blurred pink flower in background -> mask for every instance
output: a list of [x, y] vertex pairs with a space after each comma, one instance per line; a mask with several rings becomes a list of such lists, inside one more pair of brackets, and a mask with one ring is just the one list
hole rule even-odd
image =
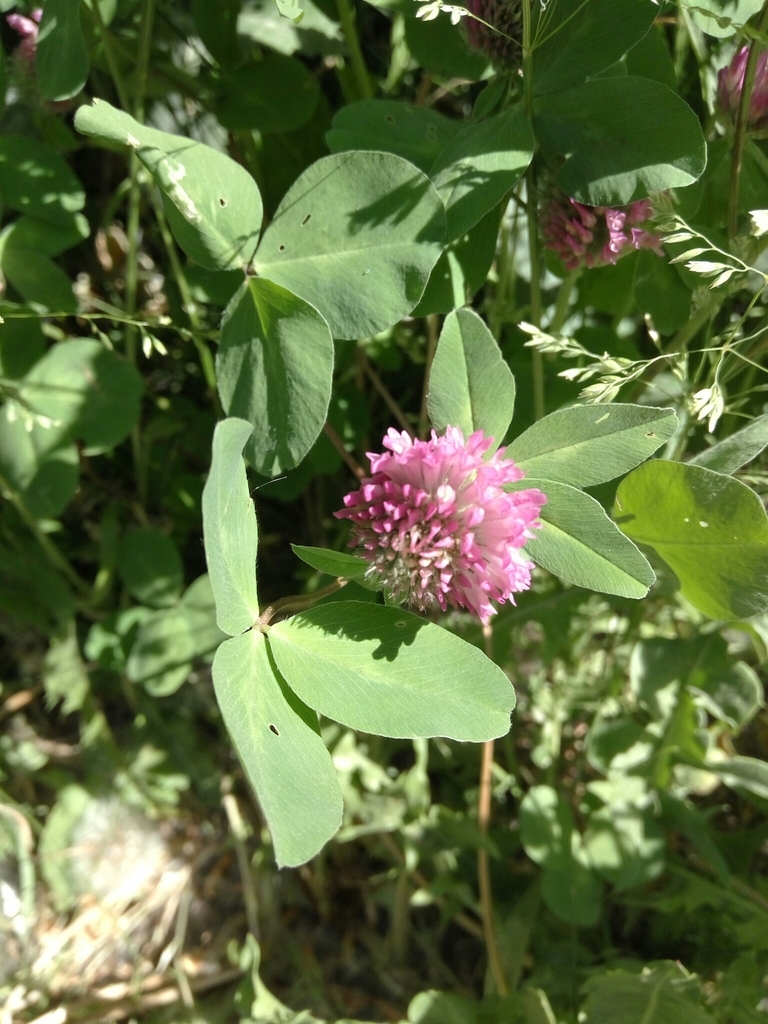
[[540, 216], [542, 236], [547, 248], [558, 256], [568, 270], [614, 264], [624, 255], [638, 249], [649, 249], [662, 256], [661, 239], [644, 227], [652, 216], [652, 206], [647, 198], [625, 207], [613, 208], [587, 206], [558, 192], [553, 192], [542, 204]]
[[[736, 52], [730, 64], [718, 71], [718, 100], [721, 108], [735, 120], [737, 113], [744, 82], [749, 52], [749, 47], [745, 46]], [[760, 126], [768, 114], [768, 52], [763, 52], [758, 56], [756, 70], [747, 119], [749, 124], [754, 127]]]
[[22, 61], [30, 65], [34, 63], [39, 29], [39, 23], [42, 17], [42, 9], [33, 9], [29, 17], [17, 13], [13, 13], [6, 16], [6, 20], [9, 26], [17, 32], [22, 38], [16, 52]]
[[483, 458], [494, 441], [478, 430], [466, 440], [458, 428], [448, 427], [443, 437], [433, 433], [429, 441], [414, 440], [406, 433], [390, 429], [382, 443], [389, 451], [379, 455], [368, 452], [372, 476], [362, 480], [359, 489], [344, 497], [345, 509], [334, 514], [339, 518], [349, 518], [353, 523], [351, 542], [371, 564], [369, 573], [397, 600], [405, 601], [422, 611], [450, 606], [467, 609], [487, 625], [495, 611], [490, 602], [514, 601], [512, 594], [529, 588], [533, 565], [519, 551], [540, 524], [538, 517], [546, 498], [540, 490], [529, 489], [508, 493], [503, 488], [524, 478], [523, 471], [499, 449], [489, 458]]

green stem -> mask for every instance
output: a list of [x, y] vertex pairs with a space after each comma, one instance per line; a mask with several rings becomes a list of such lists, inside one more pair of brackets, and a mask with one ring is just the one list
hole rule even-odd
[[121, 105], [125, 111], [129, 111], [128, 94], [119, 66], [112, 38], [103, 20], [98, 3], [93, 3], [87, 7], [94, 19], [103, 45], [107, 63]]
[[570, 301], [571, 296], [575, 285], [581, 272], [580, 269], [569, 273], [562, 282], [558, 290], [554, 314], [551, 322], [548, 327], [549, 333], [556, 334], [561, 331], [567, 318]]
[[439, 332], [439, 322], [437, 314], [430, 314], [426, 317], [427, 333], [427, 346], [422, 393], [422, 398], [419, 418], [418, 435], [423, 441], [427, 435], [429, 427], [428, 404], [430, 374], [438, 342]]
[[371, 364], [363, 349], [358, 347], [358, 357], [364, 371], [394, 417], [400, 425], [408, 434], [413, 435], [412, 427], [400, 406], [383, 383]]
[[38, 522], [26, 507], [20, 494], [15, 490], [4, 476], [0, 475], [0, 489], [15, 508], [20, 517], [33, 535], [41, 549], [53, 567], [62, 573], [83, 598], [89, 596], [91, 589], [88, 583], [79, 575], [66, 558], [40, 527]]
[[[541, 295], [541, 268], [538, 232], [536, 171], [533, 158], [526, 173], [527, 211], [530, 272], [530, 322], [537, 327], [541, 326], [542, 300]], [[523, 0], [523, 76], [525, 109], [531, 119], [533, 114], [532, 71], [532, 37], [531, 0]], [[543, 355], [534, 348], [532, 355], [533, 394], [535, 419], [539, 420], [544, 416], [545, 406], [545, 387]]]
[[337, 10], [347, 48], [354, 77], [360, 99], [371, 99], [374, 95], [374, 90], [364, 60], [355, 24], [354, 14], [349, 0], [336, 0]]
[[322, 598], [330, 595], [345, 586], [348, 580], [340, 577], [327, 586], [309, 595], [301, 595], [289, 596], [279, 599], [265, 609], [259, 616], [258, 626], [267, 627], [276, 614], [296, 613], [310, 607]]
[[[757, 67], [758, 56], [763, 47], [759, 39], [753, 39], [749, 51], [737, 114], [731, 163], [728, 205], [728, 238], [732, 241], [737, 234], [738, 222], [740, 180], [750, 105]], [[762, 8], [757, 28], [759, 32], [764, 32], [768, 24], [768, 0], [766, 0]]]
[[174, 277], [182, 299], [182, 306], [190, 322], [192, 339], [198, 352], [203, 373], [214, 403], [218, 407], [217, 386], [213, 357], [203, 337], [196, 304], [194, 300], [169, 227], [161, 201], [156, 191], [152, 189], [151, 198], [156, 218]]

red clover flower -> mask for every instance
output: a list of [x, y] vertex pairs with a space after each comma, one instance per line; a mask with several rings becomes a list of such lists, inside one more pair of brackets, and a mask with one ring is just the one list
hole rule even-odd
[[558, 256], [568, 270], [597, 267], [616, 263], [618, 259], [636, 249], [649, 249], [662, 256], [661, 239], [643, 226], [652, 217], [652, 207], [649, 199], [640, 200], [624, 208], [590, 207], [562, 194], [553, 193], [544, 204], [540, 213], [542, 234], [545, 246]]
[[425, 612], [437, 606], [444, 611], [450, 606], [464, 608], [487, 624], [495, 611], [490, 602], [514, 601], [512, 594], [529, 588], [533, 565], [519, 550], [541, 524], [537, 518], [547, 497], [536, 488], [507, 493], [504, 487], [522, 479], [525, 473], [499, 448], [491, 457], [484, 457], [494, 440], [478, 430], [465, 440], [460, 429], [450, 426], [440, 438], [433, 430], [430, 441], [421, 441], [390, 428], [382, 443], [389, 452], [369, 454], [372, 476], [361, 481], [359, 489], [344, 497], [345, 509], [335, 513], [338, 518], [349, 518], [353, 523], [351, 542], [370, 563], [368, 574], [393, 596]]
[[[730, 64], [718, 71], [718, 100], [722, 110], [731, 116], [735, 121], [743, 88], [749, 51], [749, 46], [745, 46], [736, 52]], [[758, 57], [754, 82], [747, 119], [751, 127], [764, 127], [768, 110], [768, 52], [763, 52]]]
[[466, 0], [466, 6], [472, 16], [466, 19], [469, 41], [476, 48], [485, 52], [498, 69], [517, 69], [522, 61], [522, 0]]

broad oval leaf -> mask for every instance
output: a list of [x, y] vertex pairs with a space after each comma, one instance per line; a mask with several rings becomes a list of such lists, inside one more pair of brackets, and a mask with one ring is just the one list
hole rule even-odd
[[518, 104], [501, 114], [466, 126], [449, 142], [436, 159], [429, 173], [446, 209], [447, 225], [446, 241], [450, 242], [462, 236], [496, 206], [519, 181], [532, 159], [535, 143], [529, 119], [522, 106]]
[[588, 0], [559, 0], [551, 6], [533, 5], [534, 23], [533, 90], [536, 95], [561, 91], [576, 86], [619, 61], [626, 52], [648, 32], [656, 14], [653, 5], [643, 0]]
[[570, 407], [557, 411], [536, 422], [508, 445], [507, 454], [528, 474], [581, 488], [594, 486], [624, 474], [645, 460], [673, 435], [678, 423], [675, 413], [667, 409], [614, 403]]
[[717, 619], [730, 619], [750, 616], [768, 608], [768, 518], [759, 497], [747, 486], [732, 478], [698, 466], [655, 460], [635, 469], [619, 486], [616, 496], [615, 516], [623, 531], [636, 542], [653, 547], [679, 578], [682, 595], [707, 616]]
[[556, 180], [568, 196], [590, 205], [624, 205], [647, 196], [652, 192], [692, 184], [703, 172], [706, 162], [706, 148], [698, 118], [682, 99], [661, 83], [638, 77], [629, 76], [596, 79], [562, 93], [547, 94], [536, 99], [534, 111], [535, 132], [545, 158], [549, 161], [565, 158]]
[[515, 382], [512, 372], [503, 358], [498, 345], [483, 320], [470, 308], [450, 313], [444, 322], [430, 371], [427, 405], [430, 420], [437, 431], [442, 433], [447, 426], [459, 427], [467, 439], [475, 430], [481, 430], [499, 445], [505, 436], [514, 412]]
[[231, 417], [217, 424], [214, 434], [211, 468], [203, 491], [202, 506], [205, 553], [212, 587], [216, 603], [216, 620], [219, 628], [229, 635], [236, 635], [248, 629], [258, 618], [259, 612], [255, 570], [258, 545], [258, 530], [242, 456], [245, 445], [252, 432], [252, 424]]
[[286, 685], [273, 665], [262, 633], [254, 630], [223, 642], [217, 651], [212, 668], [214, 687], [223, 719], [247, 776], [256, 793], [271, 832], [278, 866], [298, 866], [313, 857], [340, 827], [342, 818], [342, 796], [331, 757], [319, 733], [316, 713], [304, 705]]
[[94, 100], [93, 105], [81, 107], [75, 116], [75, 126], [81, 133], [133, 148], [162, 190], [171, 227], [182, 249], [196, 262], [211, 270], [226, 270], [247, 267], [255, 251], [262, 220], [262, 201], [257, 185], [245, 169], [223, 153], [189, 139], [145, 127], [125, 113], [100, 100]]
[[63, 441], [78, 438], [92, 448], [102, 450], [112, 448], [128, 436], [139, 418], [143, 381], [134, 366], [94, 340], [78, 338], [57, 343], [33, 366], [21, 384], [21, 396], [30, 409], [52, 421], [45, 433], [49, 450]]
[[380, 735], [401, 738], [440, 736], [467, 741], [484, 741], [506, 734], [509, 728], [509, 717], [515, 703], [514, 691], [505, 673], [479, 650], [438, 626], [401, 609], [354, 602], [341, 602], [318, 606], [270, 627], [267, 640], [281, 674], [303, 701], [320, 713], [351, 728]]
[[651, 566], [635, 545], [628, 540], [595, 499], [574, 487], [544, 479], [527, 477], [515, 487], [537, 487], [546, 494], [548, 500], [539, 513], [544, 525], [526, 545], [526, 551], [540, 565], [566, 582], [597, 591], [635, 599], [644, 598], [655, 579]]
[[325, 423], [331, 394], [334, 354], [333, 340], [327, 324], [313, 307], [282, 287], [260, 278], [249, 278], [233, 299], [222, 321], [221, 343], [216, 358], [217, 379], [223, 405], [228, 414], [248, 420], [254, 429], [246, 447], [246, 456], [258, 472], [266, 476], [273, 476], [297, 466], [315, 442]]
[[41, 97], [53, 101], [63, 101], [76, 96], [86, 83], [90, 69], [90, 61], [81, 26], [81, 3], [77, 0], [46, 0], [37, 40], [35, 67], [37, 83]]
[[745, 427], [691, 458], [689, 464], [703, 467], [724, 474], [731, 474], [754, 459], [768, 444], [768, 414], [758, 417]]
[[411, 314], [415, 318], [435, 313], [446, 313], [470, 303], [473, 297], [486, 281], [495, 256], [503, 204], [503, 202], [484, 217], [465, 234], [451, 242], [445, 249], [432, 271], [428, 282], [420, 301]]
[[625, 970], [608, 971], [590, 977], [583, 986], [587, 998], [584, 1007], [584, 1024], [649, 1024], [653, 1022], [674, 1022], [678, 1024], [714, 1024], [714, 1018], [699, 1007], [700, 988], [697, 983], [691, 984], [691, 976], [680, 963], [658, 961], [643, 968], [642, 974], [635, 974]]
[[190, 673], [195, 652], [195, 644], [189, 621], [181, 609], [172, 608], [154, 612], [140, 625], [126, 664], [126, 674], [131, 681], [141, 686], [154, 696], [167, 696], [176, 692], [186, 681]]
[[184, 572], [181, 557], [177, 546], [171, 538], [154, 529], [146, 528], [132, 531], [120, 539], [117, 549], [117, 568], [123, 583], [136, 599], [143, 604], [153, 607], [162, 607], [174, 604], [181, 592]]
[[331, 129], [326, 133], [326, 141], [332, 154], [354, 150], [369, 150], [390, 152], [409, 161], [425, 173], [429, 172], [439, 154], [460, 129], [460, 124], [429, 108], [391, 100], [364, 100], [342, 107], [334, 116]]
[[0, 409], [0, 473], [5, 483], [16, 491], [30, 514], [37, 519], [59, 517], [76, 492], [79, 478], [79, 454], [76, 446], [70, 442], [51, 447], [49, 431], [38, 422], [31, 422], [25, 416], [25, 410], [12, 401], [7, 401]]
[[83, 208], [85, 201], [84, 189], [62, 156], [46, 144], [28, 136], [2, 135], [0, 139], [0, 192], [5, 206], [23, 213], [33, 215], [53, 224], [67, 226], [72, 223], [72, 215]]
[[322, 158], [302, 173], [283, 199], [261, 241], [254, 263], [257, 273], [292, 291], [313, 305], [326, 320], [335, 339], [357, 339], [381, 332], [409, 313], [417, 305], [445, 241], [445, 214], [440, 200], [428, 179], [415, 166], [392, 154], [377, 152], [350, 152]]
[[221, 81], [225, 94], [216, 105], [215, 111], [220, 122], [231, 130], [256, 130], [260, 132], [289, 132], [299, 129], [309, 121], [316, 109], [319, 97], [319, 88], [315, 79], [299, 60], [276, 53], [267, 53], [261, 60], [250, 62], [226, 74]]

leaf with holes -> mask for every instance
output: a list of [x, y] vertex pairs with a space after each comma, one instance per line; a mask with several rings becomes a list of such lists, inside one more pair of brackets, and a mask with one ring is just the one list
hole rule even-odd
[[255, 791], [271, 832], [278, 866], [298, 866], [314, 856], [339, 828], [342, 817], [342, 796], [331, 757], [319, 733], [317, 714], [301, 702], [286, 685], [271, 658], [262, 633], [253, 630], [226, 641], [218, 648], [213, 664], [214, 687], [223, 718], [248, 778]]
[[539, 513], [544, 525], [526, 545], [527, 552], [537, 563], [566, 582], [589, 589], [634, 599], [643, 598], [656, 578], [651, 566], [635, 545], [628, 540], [595, 499], [574, 487], [548, 480], [527, 477], [514, 488], [537, 487], [546, 494], [548, 500]]
[[406, 316], [417, 304], [445, 242], [445, 215], [439, 198], [426, 176], [402, 158], [382, 152], [351, 152], [323, 158], [304, 171], [285, 196], [263, 236], [254, 263], [257, 272], [311, 303], [327, 322], [335, 339], [356, 339], [376, 334]]
[[364, 100], [342, 107], [334, 116], [331, 129], [326, 133], [326, 141], [332, 154], [354, 150], [369, 150], [390, 152], [409, 161], [427, 174], [439, 154], [460, 129], [460, 124], [429, 108], [390, 100]]
[[594, 486], [624, 474], [645, 460], [673, 435], [678, 423], [675, 413], [668, 409], [613, 403], [608, 405], [575, 406], [557, 411], [538, 421], [512, 441], [508, 447], [508, 454], [527, 474], [572, 485], [581, 488]]
[[459, 740], [483, 741], [507, 734], [510, 716], [515, 701], [513, 688], [503, 671], [474, 647], [435, 624], [396, 608], [353, 602], [336, 602], [315, 607], [269, 627], [268, 642], [277, 666], [291, 688], [308, 706], [348, 727], [384, 736], [404, 738], [443, 736]]
[[678, 576], [683, 596], [706, 615], [716, 619], [731, 619], [749, 616], [768, 609], [768, 517], [760, 499], [754, 491], [735, 479], [698, 466], [656, 460], [639, 467], [623, 480], [617, 491], [614, 515], [622, 530], [637, 543], [651, 546]]
[[257, 185], [245, 169], [223, 153], [190, 139], [145, 127], [125, 113], [100, 100], [94, 100], [93, 105], [81, 107], [75, 116], [75, 126], [81, 133], [132, 148], [160, 186], [170, 224], [177, 241], [190, 258], [210, 270], [226, 270], [247, 267], [255, 251], [262, 220], [262, 201]]
[[246, 447], [246, 456], [258, 472], [266, 476], [273, 476], [296, 467], [316, 442], [326, 420], [331, 393], [334, 354], [333, 341], [327, 324], [311, 305], [285, 289], [264, 279], [250, 277], [233, 299], [223, 319], [221, 341], [216, 362], [218, 384], [223, 406], [229, 414], [249, 421], [255, 427]]

